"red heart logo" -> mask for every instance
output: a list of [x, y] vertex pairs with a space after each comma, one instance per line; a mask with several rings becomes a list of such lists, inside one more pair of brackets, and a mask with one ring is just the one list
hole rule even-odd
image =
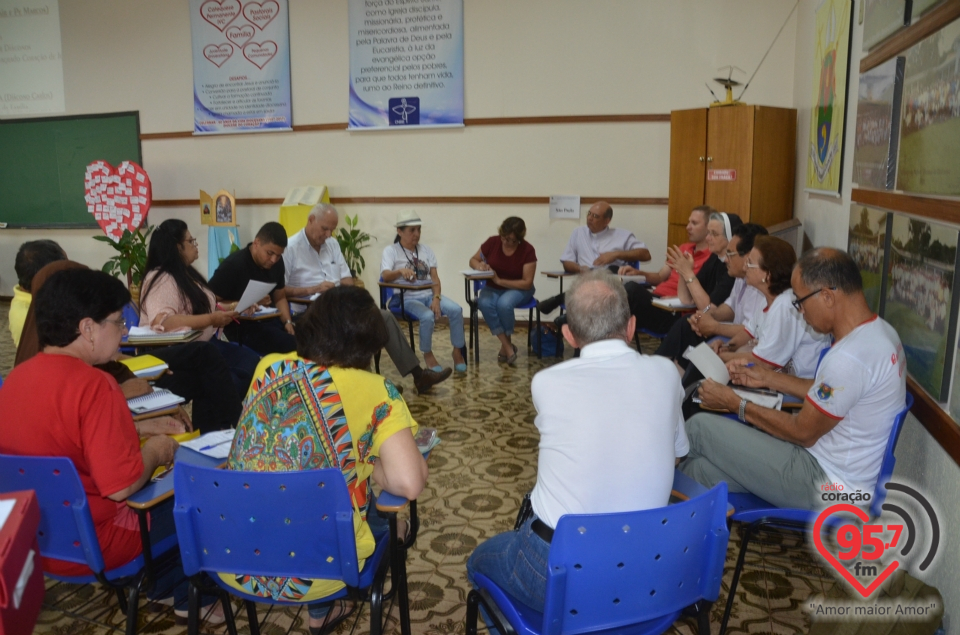
[[241, 47], [253, 37], [255, 33], [255, 29], [252, 25], [246, 24], [241, 27], [235, 25], [228, 28], [225, 33], [228, 40], [229, 40], [237, 46]]
[[84, 183], [87, 208], [106, 235], [117, 242], [123, 234], [124, 229], [134, 231], [142, 225], [145, 220], [152, 201], [152, 186], [147, 173], [136, 163], [125, 161], [117, 168], [104, 161], [95, 161], [87, 166]]
[[847, 504], [837, 504], [827, 508], [818, 516], [813, 528], [814, 542], [817, 549], [820, 553], [864, 598], [868, 598], [898, 567], [900, 563], [896, 560], [892, 561], [874, 580], [870, 585], [865, 587], [853, 575], [823, 544], [821, 534], [821, 529], [826, 519], [837, 512], [848, 512], [854, 514], [865, 523], [869, 521], [868, 513], [853, 505]]
[[226, 43], [219, 45], [211, 44], [203, 48], [203, 53], [205, 57], [219, 68], [231, 57], [234, 50], [233, 45]]
[[253, 2], [249, 2], [243, 6], [243, 14], [246, 19], [257, 26], [262, 30], [279, 14], [280, 8], [278, 3], [274, 0], [267, 0], [263, 3]]
[[241, 11], [241, 6], [239, 0], [208, 0], [201, 5], [200, 10], [201, 16], [216, 28], [221, 31], [239, 15]]
[[243, 47], [243, 54], [247, 59], [261, 69], [275, 56], [278, 50], [277, 44], [272, 41], [265, 41], [262, 43], [250, 42]]

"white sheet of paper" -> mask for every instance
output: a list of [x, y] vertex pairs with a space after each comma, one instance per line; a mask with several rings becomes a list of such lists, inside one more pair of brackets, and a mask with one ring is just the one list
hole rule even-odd
[[652, 304], [672, 309], [677, 309], [696, 308], [695, 304], [684, 303], [679, 297], [667, 297], [663, 298], [657, 298], [652, 300]]
[[16, 503], [16, 499], [7, 499], [3, 500], [0, 500], [0, 529], [2, 529], [7, 519], [13, 510]]
[[550, 219], [566, 219], [579, 220], [580, 216], [580, 196], [550, 195], [549, 214]]
[[623, 275], [619, 277], [623, 283], [631, 282], [635, 282], [641, 284], [646, 284], [646, 277], [643, 275]]
[[216, 458], [227, 458], [229, 455], [232, 441], [236, 431], [233, 429], [227, 429], [204, 434], [194, 439], [181, 443], [181, 445], [211, 457]]
[[694, 348], [690, 346], [683, 355], [686, 359], [690, 360], [703, 375], [707, 378], [712, 379], [722, 385], [727, 385], [731, 379], [727, 370], [725, 364], [721, 359], [710, 347], [707, 342], [703, 342]]
[[242, 296], [234, 310], [238, 312], [242, 312], [254, 305], [261, 299], [271, 292], [276, 285], [275, 283], [268, 283], [250, 280]]
[[460, 271], [461, 274], [467, 276], [476, 276], [493, 277], [494, 273], [493, 271], [484, 271], [473, 269], [466, 269]]

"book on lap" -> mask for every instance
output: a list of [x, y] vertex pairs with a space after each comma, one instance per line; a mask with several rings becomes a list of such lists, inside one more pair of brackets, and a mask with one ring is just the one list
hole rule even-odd
[[156, 412], [168, 409], [179, 404], [184, 403], [185, 399], [165, 389], [159, 388], [154, 388], [152, 392], [142, 396], [133, 398], [127, 400], [128, 406], [133, 414], [140, 415]]

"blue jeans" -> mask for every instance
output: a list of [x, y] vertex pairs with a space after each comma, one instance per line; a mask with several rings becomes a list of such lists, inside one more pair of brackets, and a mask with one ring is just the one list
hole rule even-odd
[[515, 321], [514, 309], [518, 306], [526, 303], [534, 296], [535, 290], [532, 286], [529, 290], [501, 289], [494, 289], [487, 285], [480, 292], [477, 302], [484, 319], [493, 335], [505, 334], [509, 336], [513, 334]]
[[[419, 321], [420, 351], [426, 353], [432, 351], [432, 339], [435, 323], [435, 317], [431, 308], [419, 300], [411, 299], [408, 295], [404, 295], [404, 312], [410, 316], [414, 317]], [[449, 318], [451, 344], [455, 350], [465, 347], [462, 310], [461, 306], [445, 296], [441, 296], [440, 305], [441, 315]], [[399, 294], [391, 298], [391, 307], [399, 307]]]
[[547, 569], [550, 544], [544, 541], [532, 531], [531, 526], [534, 518], [530, 518], [521, 527], [519, 531], [512, 531], [496, 535], [482, 543], [474, 550], [467, 563], [468, 580], [475, 586], [474, 577], [476, 573], [481, 573], [489, 578], [508, 594], [536, 611], [543, 611], [545, 595]]
[[[376, 508], [376, 496], [372, 488], [369, 491], [370, 503], [367, 516], [367, 522], [375, 538], [378, 538], [385, 533], [389, 531], [389, 522], [387, 517], [379, 512]], [[333, 601], [323, 601], [311, 603], [307, 605], [309, 616], [316, 620], [324, 619], [333, 605]]]

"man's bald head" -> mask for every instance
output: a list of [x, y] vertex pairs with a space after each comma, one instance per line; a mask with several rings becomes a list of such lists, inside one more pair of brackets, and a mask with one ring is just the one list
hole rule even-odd
[[338, 213], [335, 207], [328, 203], [319, 203], [312, 208], [308, 215], [307, 224], [304, 230], [308, 240], [313, 248], [319, 250], [323, 243], [332, 236], [337, 227], [339, 219]]
[[820, 247], [807, 252], [798, 260], [796, 267], [805, 286], [812, 289], [823, 288], [837, 289], [848, 295], [861, 293], [863, 288], [862, 276], [856, 263], [847, 252], [828, 247]]
[[594, 342], [609, 339], [625, 339], [627, 334], [627, 326], [631, 316], [626, 292], [620, 280], [604, 269], [598, 269], [576, 277], [566, 296], [566, 302], [569, 328], [578, 344], [582, 347]]
[[586, 224], [592, 233], [598, 233], [606, 229], [609, 225], [612, 219], [613, 211], [609, 203], [605, 201], [598, 201], [589, 208], [587, 215]]

